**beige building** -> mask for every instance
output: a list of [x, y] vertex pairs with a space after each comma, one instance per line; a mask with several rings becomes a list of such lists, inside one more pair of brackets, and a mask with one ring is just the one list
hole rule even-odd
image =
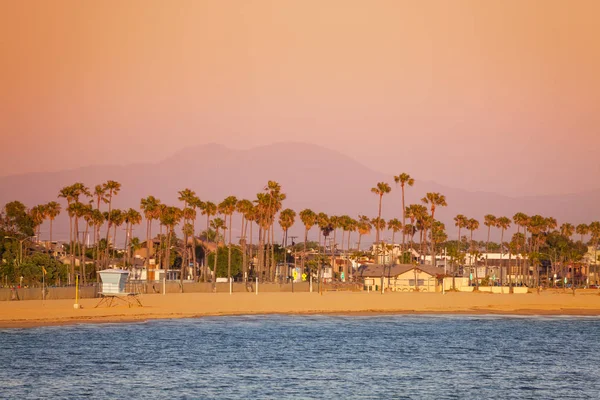
[[383, 287], [384, 291], [401, 292], [417, 291], [422, 292], [436, 292], [441, 291], [441, 279], [444, 273], [443, 268], [435, 268], [429, 265], [398, 264], [389, 266], [377, 264], [366, 264], [359, 267], [357, 271], [357, 277], [363, 280], [364, 284], [365, 290], [379, 291]]

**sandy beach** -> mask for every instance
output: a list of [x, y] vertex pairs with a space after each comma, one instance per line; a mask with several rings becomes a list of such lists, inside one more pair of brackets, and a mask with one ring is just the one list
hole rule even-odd
[[257, 295], [250, 293], [219, 294], [196, 293], [140, 296], [143, 307], [129, 307], [125, 305], [95, 308], [100, 299], [88, 299], [80, 300], [81, 309], [73, 309], [74, 300], [0, 302], [0, 327], [28, 327], [82, 323], [133, 322], [153, 319], [184, 318], [224, 315], [277, 314], [361, 314], [390, 313], [407, 314], [424, 313], [543, 315], [600, 315], [600, 296], [597, 290], [582, 291], [573, 296], [570, 292], [548, 291], [537, 294], [505, 295], [478, 293], [388, 293], [384, 294], [359, 292], [327, 292], [322, 295], [315, 293], [264, 293]]

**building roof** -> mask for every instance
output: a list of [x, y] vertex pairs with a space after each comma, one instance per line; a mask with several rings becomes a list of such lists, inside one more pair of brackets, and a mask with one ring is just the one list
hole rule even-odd
[[370, 277], [393, 276], [397, 276], [415, 268], [424, 272], [432, 276], [441, 275], [445, 272], [443, 268], [434, 267], [431, 265], [426, 265], [400, 264], [391, 265], [371, 264], [362, 264], [357, 270], [356, 274], [360, 277]]

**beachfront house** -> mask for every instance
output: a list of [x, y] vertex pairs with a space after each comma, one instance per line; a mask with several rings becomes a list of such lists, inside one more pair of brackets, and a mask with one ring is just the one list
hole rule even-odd
[[405, 291], [434, 292], [441, 291], [441, 278], [444, 273], [443, 268], [436, 268], [430, 265], [394, 264], [396, 265], [368, 264], [364, 264], [359, 267], [356, 274], [357, 278], [363, 281], [365, 290], [379, 291], [382, 287], [386, 291]]

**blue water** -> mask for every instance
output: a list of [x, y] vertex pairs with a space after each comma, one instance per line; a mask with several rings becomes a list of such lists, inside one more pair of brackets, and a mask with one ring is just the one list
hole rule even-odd
[[600, 397], [600, 318], [578, 317], [411, 316], [253, 316], [154, 321], [136, 324], [104, 324], [0, 330], [0, 398], [14, 399], [37, 398], [213, 398], [362, 398], [465, 399], [508, 398], [579, 399]]

